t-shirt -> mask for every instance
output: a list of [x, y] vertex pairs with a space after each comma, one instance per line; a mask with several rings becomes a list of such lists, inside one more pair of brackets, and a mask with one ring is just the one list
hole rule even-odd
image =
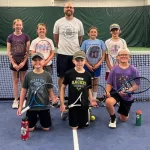
[[[135, 77], [139, 77], [139, 74], [137, 70], [134, 66], [130, 65], [128, 68], [124, 69], [123, 69], [118, 65], [116, 65], [110, 72], [107, 80], [107, 84], [113, 85], [112, 86], [114, 90], [116, 90], [120, 88], [124, 82], [130, 79]], [[128, 96], [121, 96], [124, 100], [129, 101], [133, 100], [133, 96], [126, 95]]]
[[[86, 40], [83, 42], [81, 46], [81, 50], [82, 50], [86, 53], [88, 48], [93, 46], [94, 48], [94, 46], [98, 47], [98, 50], [100, 50], [100, 49], [104, 52], [106, 49], [106, 47], [103, 41], [98, 39], [93, 40], [89, 39], [87, 40]], [[89, 60], [92, 64], [96, 64], [97, 62], [96, 63], [97, 59], [91, 58], [91, 59], [90, 61], [90, 57]], [[99, 55], [102, 56], [102, 53]]]
[[23, 61], [27, 51], [26, 46], [27, 46], [26, 44], [29, 40], [30, 42], [30, 39], [28, 35], [24, 33], [23, 33], [20, 35], [16, 35], [13, 33], [9, 35], [7, 39], [7, 42], [11, 44], [10, 54], [11, 52], [12, 58], [16, 61], [14, 62], [19, 63]]
[[[117, 53], [120, 48], [122, 49], [127, 48], [127, 45], [125, 40], [121, 38], [117, 41], [113, 41], [111, 37], [110, 39], [106, 40], [105, 43], [107, 48], [107, 52], [105, 53], [109, 54], [116, 59]], [[110, 72], [109, 68], [106, 66], [106, 72]], [[110, 63], [113, 67], [113, 64], [112, 59], [108, 59], [110, 60]]]
[[54, 26], [53, 33], [55, 34], [59, 34], [58, 50], [57, 51], [58, 54], [69, 55], [73, 55], [75, 52], [80, 50], [79, 40], [78, 38], [79, 36], [83, 36], [84, 34], [84, 30], [82, 22], [78, 19], [74, 17], [72, 18], [74, 19], [68, 20], [64, 17], [56, 21]]
[[[66, 72], [63, 83], [64, 85], [68, 85], [68, 105], [72, 104], [76, 101], [79, 96], [82, 90], [83, 92], [84, 90], [84, 96], [83, 96], [86, 102], [86, 103], [84, 104], [88, 106], [89, 102], [88, 97], [88, 91], [90, 87], [91, 89], [91, 77], [90, 73], [86, 71], [83, 73], [78, 73], [74, 68]], [[81, 104], [79, 100], [77, 103], [77, 104]], [[86, 88], [87, 87], [89, 88]]]
[[[46, 71], [42, 72], [44, 73], [38, 74], [37, 74], [32, 71], [30, 72], [29, 72], [25, 75], [25, 79], [24, 80], [23, 85], [22, 87], [26, 89], [28, 89], [28, 94], [26, 106], [28, 106], [31, 101], [31, 100], [33, 97], [33, 95], [36, 89], [37, 89], [40, 85], [42, 87], [38, 90], [38, 91], [36, 95], [36, 101], [41, 103], [42, 101], [42, 104], [48, 105], [49, 104], [48, 89], [53, 87], [51, 86], [53, 85], [50, 85], [42, 86], [41, 85], [47, 83], [52, 83], [52, 79], [50, 73], [49, 73]], [[40, 110], [42, 109], [43, 110], [48, 108], [46, 107], [38, 107], [34, 108], [31, 108], [31, 110]]]
[[[36, 52], [41, 52], [39, 53], [43, 54], [45, 60], [49, 57], [51, 50], [55, 50], [55, 48], [52, 40], [48, 38], [41, 39], [38, 37], [32, 41], [30, 46], [29, 50]], [[50, 60], [47, 64], [46, 66], [51, 65], [52, 64], [52, 60]], [[45, 42], [42, 42], [43, 41], [48, 41], [49, 44], [46, 45]], [[41, 43], [42, 44], [38, 44], [40, 41]]]

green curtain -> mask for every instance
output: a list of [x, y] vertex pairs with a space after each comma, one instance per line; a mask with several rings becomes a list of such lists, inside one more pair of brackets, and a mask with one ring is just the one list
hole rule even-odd
[[[111, 37], [109, 30], [109, 28], [110, 24], [114, 23], [118, 23], [121, 27], [121, 31], [122, 31], [120, 36], [126, 40], [129, 47], [130, 46], [136, 46], [149, 47], [150, 45], [150, 29], [149, 31], [150, 23], [150, 6], [141, 6], [139, 7], [114, 7], [108, 8], [104, 7], [98, 8], [100, 7], [94, 8], [75, 8], [75, 12], [74, 16], [81, 20], [82, 21], [84, 26], [85, 32], [84, 40], [88, 38], [87, 34], [89, 27], [93, 26], [97, 27], [99, 31], [98, 38], [104, 40], [104, 41], [109, 38]], [[36, 27], [38, 23], [44, 23], [47, 25], [48, 29], [47, 37], [53, 39], [53, 27], [56, 20], [64, 16], [63, 9], [62, 7], [27, 7], [29, 8], [23, 7], [0, 7], [0, 45], [6, 45], [6, 41], [9, 34], [13, 32], [12, 25], [13, 20], [17, 18], [19, 18], [23, 20], [24, 25], [24, 29], [23, 29], [25, 33], [29, 34], [31, 40], [37, 37], [36, 31]]]

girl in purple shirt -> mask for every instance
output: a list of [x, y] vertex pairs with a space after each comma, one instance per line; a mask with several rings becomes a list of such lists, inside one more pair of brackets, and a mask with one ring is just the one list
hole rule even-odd
[[[7, 54], [11, 63], [10, 66], [11, 71], [12, 69], [13, 81], [13, 86], [14, 100], [12, 106], [12, 108], [18, 108], [18, 84], [20, 78], [20, 80], [22, 85], [24, 78], [25, 74], [28, 68], [28, 60], [27, 62], [29, 48], [30, 44], [30, 39], [28, 35], [22, 32], [23, 27], [23, 23], [21, 19], [15, 19], [13, 22], [13, 26], [14, 32], [8, 36], [7, 41]], [[24, 105], [25, 107], [25, 102]]]

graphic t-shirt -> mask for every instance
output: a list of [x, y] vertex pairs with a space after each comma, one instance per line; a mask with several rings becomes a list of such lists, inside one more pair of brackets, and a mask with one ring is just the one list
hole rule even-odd
[[[110, 72], [108, 77], [107, 84], [113, 85], [112, 86], [114, 90], [116, 90], [120, 88], [124, 82], [125, 82], [130, 79], [137, 77], [139, 77], [139, 74], [137, 70], [134, 66], [130, 65], [128, 68], [124, 69], [120, 68], [120, 66], [118, 65], [114, 67]], [[127, 95], [125, 96], [121, 96], [124, 100], [129, 101], [133, 100], [133, 96], [131, 95]]]
[[[74, 68], [66, 72], [63, 83], [64, 85], [68, 85], [68, 103], [69, 105], [74, 103], [79, 96], [82, 90], [84, 94], [84, 96], [83, 96], [86, 102], [85, 101], [85, 105], [89, 106], [87, 105], [89, 104], [88, 97], [88, 91], [90, 87], [91, 89], [91, 74], [90, 76], [89, 72], [85, 71], [84, 73], [78, 73]], [[79, 100], [77, 103], [77, 104], [81, 104]]]
[[15, 62], [19, 64], [22, 60], [23, 61], [27, 51], [26, 46], [26, 44], [29, 40], [30, 42], [30, 39], [28, 35], [24, 33], [23, 33], [20, 35], [19, 36], [14, 34], [15, 33], [13, 33], [9, 35], [7, 39], [7, 42], [11, 44], [11, 48], [10, 50], [12, 57], [15, 61]]
[[[28, 106], [31, 101], [31, 100], [33, 97], [35, 90], [37, 90], [37, 88], [41, 86], [37, 92], [36, 97], [36, 101], [40, 103], [41, 104], [47, 105], [49, 104], [48, 89], [53, 87], [51, 86], [53, 85], [40, 86], [43, 84], [48, 83], [52, 83], [51, 74], [46, 71], [42, 72], [44, 73], [38, 74], [37, 74], [32, 71], [30, 72], [28, 72], [25, 77], [22, 88], [28, 89], [28, 94], [26, 106]], [[47, 107], [35, 107], [37, 108], [32, 108], [32, 110], [37, 110], [41, 109], [39, 110], [47, 109]]]
[[73, 18], [72, 20], [68, 20], [64, 17], [56, 21], [56, 22], [54, 26], [53, 33], [55, 34], [59, 34], [58, 50], [57, 51], [58, 54], [69, 55], [73, 55], [75, 52], [80, 50], [79, 40], [78, 38], [79, 36], [83, 36], [84, 34], [84, 30], [82, 22], [78, 19], [74, 17]]
[[[29, 50], [36, 52], [38, 52], [42, 54], [43, 54], [45, 61], [49, 56], [51, 51], [54, 50], [55, 50], [55, 48], [52, 40], [48, 38], [41, 39], [38, 37], [32, 41], [30, 46]], [[47, 64], [47, 66], [52, 64], [52, 60], [50, 60]]]
[[[105, 43], [107, 48], [107, 52], [106, 53], [110, 55], [111, 55], [115, 60], [118, 52], [118, 51], [120, 48], [123, 49], [127, 48], [127, 45], [125, 40], [121, 38], [117, 41], [113, 41], [111, 37], [110, 39], [106, 40]], [[111, 65], [113, 66], [113, 62], [111, 58], [109, 57], [108, 56]], [[106, 66], [106, 72], [110, 72], [109, 68]]]
[[[82, 49], [87, 55], [87, 52], [89, 48], [93, 49], [96, 53], [97, 51], [97, 56], [98, 56], [102, 57], [102, 53], [106, 50], [106, 47], [103, 41], [98, 39], [93, 40], [89, 39], [87, 40], [86, 40], [82, 43], [81, 47], [81, 51]], [[95, 57], [91, 57], [91, 59], [88, 55], [88, 59], [89, 63], [94, 64], [98, 63], [97, 62], [97, 58]]]

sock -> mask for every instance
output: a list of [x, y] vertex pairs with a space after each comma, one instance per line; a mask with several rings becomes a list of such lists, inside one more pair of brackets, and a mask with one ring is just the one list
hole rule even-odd
[[114, 122], [116, 118], [116, 117], [115, 113], [114, 115], [110, 115], [112, 123], [113, 122]]

